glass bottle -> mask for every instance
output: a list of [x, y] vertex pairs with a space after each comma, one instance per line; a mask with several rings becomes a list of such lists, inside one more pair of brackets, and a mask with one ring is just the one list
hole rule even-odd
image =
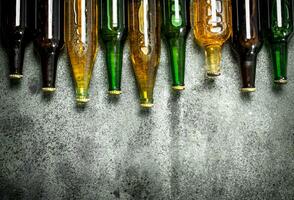
[[256, 66], [257, 55], [261, 49], [263, 43], [262, 40], [261, 24], [260, 17], [260, 0], [233, 0], [232, 3], [233, 34], [232, 41], [232, 45], [234, 49], [237, 53], [240, 59], [242, 78], [243, 85], [241, 91], [244, 92], [255, 92], [256, 90], [255, 86]]
[[99, 8], [100, 10], [100, 17], [99, 21], [100, 23], [99, 27], [102, 41], [104, 45], [106, 53], [106, 59], [108, 75], [109, 89], [109, 94], [117, 95], [121, 94], [121, 83], [122, 65], [123, 49], [125, 42], [127, 34], [127, 19], [126, 6], [127, 0], [100, 0]]
[[193, 0], [192, 12], [193, 14], [193, 27], [195, 38], [197, 42], [201, 46], [205, 49], [206, 65], [207, 75], [211, 77], [220, 76], [221, 55], [222, 47], [224, 43], [228, 40], [230, 36], [232, 31], [231, 18], [231, 0]]
[[96, 0], [65, 0], [65, 40], [69, 57], [71, 63], [76, 90], [76, 99], [78, 103], [85, 103], [89, 101], [89, 86], [95, 61], [98, 48], [98, 13], [97, 4]]
[[9, 77], [12, 79], [21, 79], [23, 76], [23, 65], [25, 48], [29, 42], [28, 31], [27, 5], [27, 0], [10, 0], [5, 2], [1, 1], [2, 12], [1, 13], [1, 37], [3, 46], [8, 54], [10, 73]]
[[266, 35], [270, 47], [272, 58], [274, 73], [274, 82], [278, 84], [287, 84], [287, 70], [288, 48], [288, 43], [293, 34], [293, 11], [294, 13], [293, 4], [293, 0], [267, 0], [266, 3], [267, 12]]
[[161, 0], [162, 16], [162, 33], [164, 37], [167, 47], [169, 54], [170, 62], [172, 77], [172, 88], [175, 90], [185, 90], [184, 76], [185, 78], [185, 61], [186, 45], [186, 41], [188, 34], [190, 30], [190, 26], [189, 9], [190, 1], [184, 0]]
[[140, 103], [143, 108], [149, 108], [153, 106], [153, 93], [155, 82], [160, 56], [160, 5], [159, 1], [155, 0], [129, 0], [129, 34], [131, 54], [131, 59], [138, 87], [140, 98]]
[[64, 37], [63, 33], [64, 25], [64, 0], [37, 0], [37, 6], [36, 4], [37, 12], [37, 36], [34, 42], [35, 47], [40, 56], [42, 69], [43, 84], [42, 88], [44, 92], [54, 92], [55, 90], [56, 75], [58, 58], [61, 50], [64, 44]]

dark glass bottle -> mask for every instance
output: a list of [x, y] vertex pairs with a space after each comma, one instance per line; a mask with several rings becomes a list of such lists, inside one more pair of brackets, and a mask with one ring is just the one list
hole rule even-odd
[[294, 13], [293, 4], [293, 0], [269, 0], [265, 2], [266, 6], [267, 15], [266, 20], [266, 33], [265, 35], [269, 44], [272, 56], [273, 67], [274, 71], [274, 82], [278, 84], [283, 84], [287, 83], [287, 70], [288, 48], [288, 43], [293, 34], [293, 11]]
[[106, 59], [108, 75], [109, 87], [109, 94], [117, 95], [121, 94], [121, 83], [122, 65], [123, 49], [125, 42], [127, 34], [127, 17], [126, 6], [127, 0], [100, 0], [99, 3], [100, 8], [99, 15], [100, 16], [99, 23], [101, 38], [105, 48], [106, 54]]
[[255, 84], [256, 68], [256, 64], [257, 56], [261, 48], [263, 43], [262, 37], [260, 17], [260, 0], [232, 0], [232, 15], [233, 29], [232, 44], [240, 59], [242, 77], [243, 83], [241, 91], [244, 92], [252, 92], [256, 91]]
[[3, 46], [8, 54], [10, 73], [9, 77], [12, 79], [21, 79], [23, 76], [23, 64], [25, 48], [29, 41], [28, 32], [27, 4], [27, 0], [10, 0], [5, 2], [1, 1], [2, 12], [1, 13], [1, 37]]
[[36, 49], [40, 56], [42, 69], [43, 84], [42, 89], [46, 92], [51, 92], [55, 91], [55, 87], [57, 64], [59, 55], [64, 45], [64, 24], [64, 0], [37, 0], [37, 35], [34, 44]]
[[185, 75], [185, 62], [186, 42], [187, 36], [190, 30], [189, 7], [190, 1], [184, 0], [161, 0], [162, 16], [162, 35], [164, 36], [167, 47], [169, 53], [171, 69], [172, 77], [172, 88], [175, 90], [183, 90], [185, 87], [184, 79]]

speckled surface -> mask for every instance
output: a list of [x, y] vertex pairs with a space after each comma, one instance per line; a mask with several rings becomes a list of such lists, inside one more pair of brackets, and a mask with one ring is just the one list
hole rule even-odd
[[135, 82], [128, 57], [129, 49], [125, 47], [123, 78], [123, 95], [118, 99], [110, 98], [107, 94], [107, 80], [103, 52], [99, 52], [94, 72], [91, 90], [91, 100], [87, 108], [76, 108], [70, 71], [66, 54], [62, 55], [59, 63], [57, 91], [53, 97], [43, 96], [40, 87], [40, 71], [39, 62], [32, 50], [32, 44], [28, 47], [25, 59], [24, 79], [20, 85], [11, 85], [7, 78], [7, 62], [3, 50], [0, 51], [0, 143], [0, 199], [150, 199], [158, 200], [163, 199], [183, 200], [198, 199], [294, 199], [294, 44], [290, 44], [289, 73], [290, 83], [282, 88], [274, 87], [271, 80], [271, 70], [268, 54], [264, 48], [258, 59], [257, 82], [257, 92], [251, 96], [239, 94], [240, 80], [239, 68], [227, 44], [224, 49], [222, 75], [214, 82], [205, 80], [203, 67], [203, 53], [194, 43], [191, 34], [187, 46], [186, 90], [179, 96], [170, 90], [170, 80], [167, 53], [163, 45], [155, 92], [155, 107], [150, 111], [142, 111], [139, 107]]

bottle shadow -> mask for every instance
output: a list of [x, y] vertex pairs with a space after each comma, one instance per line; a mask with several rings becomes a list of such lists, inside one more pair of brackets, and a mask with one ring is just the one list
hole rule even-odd
[[169, 123], [170, 121], [169, 130], [171, 141], [169, 152], [170, 152], [171, 168], [171, 175], [170, 179], [171, 183], [171, 193], [172, 199], [179, 199], [180, 191], [180, 170], [179, 172], [180, 166], [180, 160], [179, 145], [179, 141], [181, 132], [179, 124], [180, 124], [180, 105], [179, 101], [181, 97], [181, 93], [177, 92], [172, 92], [170, 95], [168, 102], [170, 112], [171, 110], [170, 116]]

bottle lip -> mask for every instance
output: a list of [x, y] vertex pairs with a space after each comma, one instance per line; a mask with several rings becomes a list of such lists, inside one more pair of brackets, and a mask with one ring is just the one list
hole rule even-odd
[[118, 95], [122, 94], [122, 91], [120, 90], [110, 90], [108, 91], [109, 95]]
[[78, 104], [84, 104], [88, 102], [89, 102], [90, 99], [86, 97], [78, 96], [80, 97], [76, 97], [76, 100]]
[[43, 92], [52, 93], [56, 91], [56, 88], [52, 87], [44, 87], [42, 88]]
[[288, 83], [288, 80], [286, 79], [281, 79], [277, 80], [274, 80], [274, 83], [278, 84], [283, 85]]
[[23, 78], [23, 75], [19, 74], [10, 74], [9, 77], [10, 79], [19, 80]]
[[154, 106], [153, 101], [153, 99], [147, 98], [144, 98], [140, 99], [140, 106], [143, 108], [148, 108], [146, 109], [151, 108]]
[[249, 93], [256, 92], [256, 88], [241, 88], [241, 92], [245, 93]]
[[221, 72], [208, 72], [206, 73], [208, 77], [212, 78], [217, 77], [221, 75]]
[[155, 105], [152, 103], [142, 103], [139, 105], [143, 108], [148, 108], [146, 109], [151, 108]]
[[173, 84], [172, 89], [176, 91], [181, 91], [185, 90], [185, 85], [174, 85]]

